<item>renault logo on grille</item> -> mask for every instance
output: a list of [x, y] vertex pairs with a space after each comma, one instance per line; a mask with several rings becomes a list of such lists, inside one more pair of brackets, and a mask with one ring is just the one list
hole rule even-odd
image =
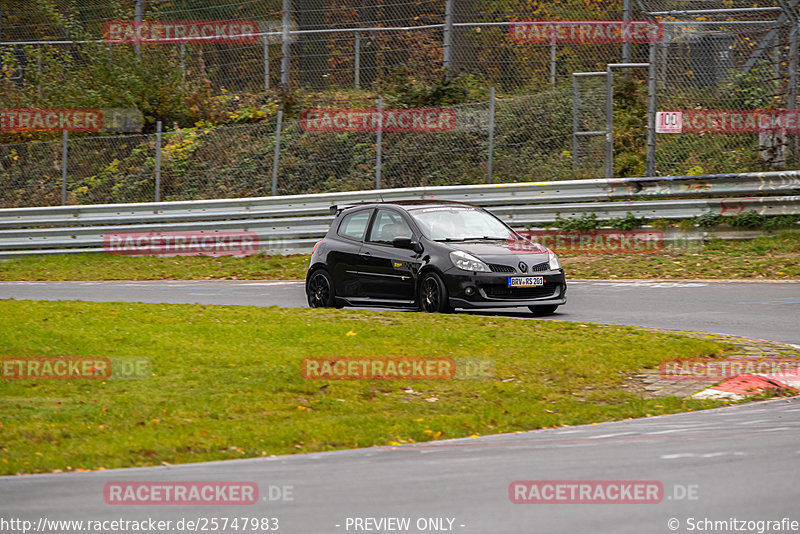
[[518, 265], [519, 268], [522, 273], [526, 272], [528, 267], [527, 266], [524, 262], [520, 262]]

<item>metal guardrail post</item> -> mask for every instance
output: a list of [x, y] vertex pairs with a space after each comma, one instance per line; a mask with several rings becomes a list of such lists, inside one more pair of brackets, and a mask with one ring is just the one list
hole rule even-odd
[[160, 203], [161, 191], [161, 167], [162, 145], [162, 121], [157, 121], [156, 128], [156, 150], [155, 173], [155, 201]]
[[375, 189], [381, 189], [381, 177], [382, 155], [382, 143], [383, 133], [382, 129], [383, 123], [383, 104], [382, 97], [379, 97], [377, 105], [378, 115], [378, 127], [376, 137], [376, 176]]
[[445, 19], [443, 33], [443, 65], [445, 81], [451, 80], [452, 72], [452, 53], [453, 15], [454, 6], [453, 5], [453, 0], [446, 0], [445, 5]]
[[283, 0], [282, 5], [282, 47], [281, 70], [281, 84], [284, 91], [289, 90], [290, 76], [290, 44], [291, 4], [291, 0]]
[[67, 175], [68, 153], [68, 131], [64, 130], [62, 134], [62, 173], [61, 196], [61, 205], [66, 206], [67, 186]]
[[494, 142], [495, 120], [495, 89], [492, 85], [490, 89], [489, 120], [488, 142], [487, 181], [488, 184], [492, 184], [493, 174], [493, 162]]
[[276, 136], [272, 174], [272, 195], [277, 196], [277, 183], [279, 159], [280, 155], [281, 133], [282, 127], [283, 109], [278, 111], [276, 130]]

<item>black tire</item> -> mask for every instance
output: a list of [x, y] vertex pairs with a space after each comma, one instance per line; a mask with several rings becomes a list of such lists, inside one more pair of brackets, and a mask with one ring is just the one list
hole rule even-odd
[[451, 311], [447, 289], [442, 279], [438, 274], [432, 272], [424, 275], [420, 281], [418, 293], [418, 302], [421, 310], [427, 313], [447, 313]]
[[329, 273], [323, 269], [317, 269], [311, 273], [306, 282], [306, 292], [308, 305], [313, 308], [322, 308], [335, 307], [336, 303], [333, 280]]
[[538, 317], [540, 316], [544, 316], [552, 314], [556, 311], [559, 305], [548, 305], [546, 306], [529, 306], [529, 310], [531, 311], [533, 315]]

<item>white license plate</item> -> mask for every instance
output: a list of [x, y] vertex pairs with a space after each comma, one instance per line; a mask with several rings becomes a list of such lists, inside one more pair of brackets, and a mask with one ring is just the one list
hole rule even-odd
[[544, 285], [544, 278], [541, 276], [537, 276], [533, 277], [508, 277], [508, 287], [538, 287]]

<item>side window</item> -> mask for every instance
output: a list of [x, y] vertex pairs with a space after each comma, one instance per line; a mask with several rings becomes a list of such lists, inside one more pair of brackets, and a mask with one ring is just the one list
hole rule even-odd
[[412, 237], [412, 230], [400, 214], [391, 210], [379, 209], [373, 221], [368, 238], [370, 242], [391, 244], [394, 239], [398, 237]]
[[363, 237], [371, 214], [371, 210], [365, 210], [345, 215], [340, 223], [338, 231], [338, 235], [357, 240], [361, 240]]

